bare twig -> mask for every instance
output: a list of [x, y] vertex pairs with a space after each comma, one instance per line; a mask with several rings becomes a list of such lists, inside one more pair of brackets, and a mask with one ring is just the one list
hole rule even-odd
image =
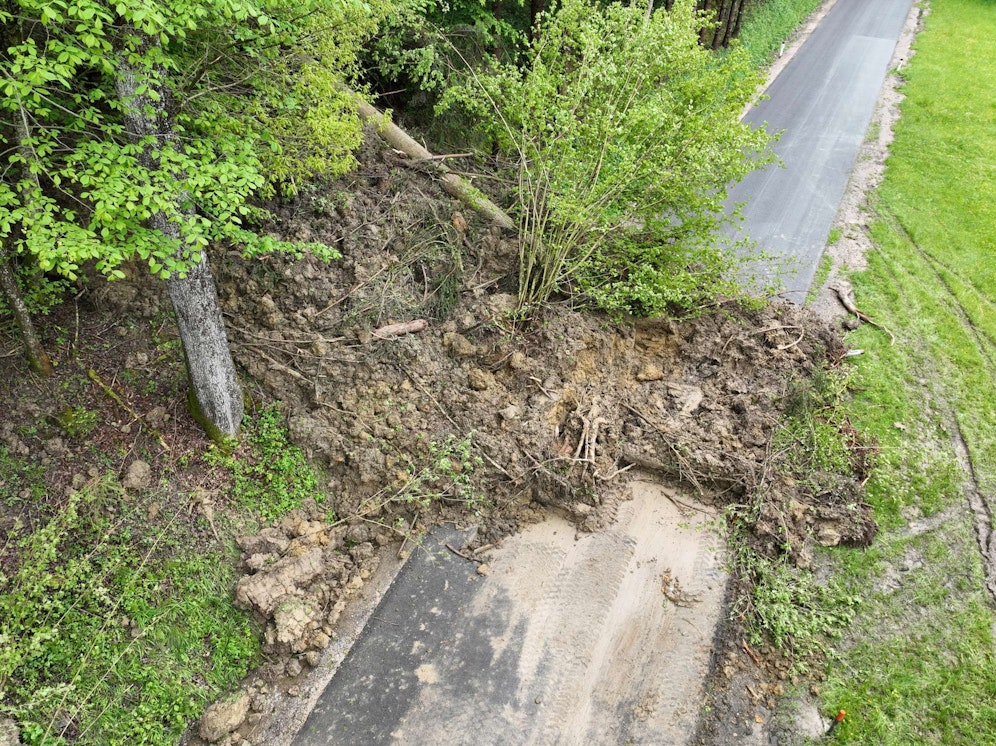
[[464, 559], [478, 564], [482, 564], [483, 560], [478, 559], [468, 555], [458, 550], [447, 542], [444, 546], [451, 552], [456, 555]]

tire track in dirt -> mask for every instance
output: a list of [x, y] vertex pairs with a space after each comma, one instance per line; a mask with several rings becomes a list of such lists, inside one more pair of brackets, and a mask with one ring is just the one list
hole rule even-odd
[[[968, 504], [973, 514], [977, 541], [983, 559], [986, 576], [985, 585], [992, 602], [996, 605], [996, 528], [994, 524], [994, 496], [985, 494], [977, 465], [957, 411], [946, 397], [942, 399], [944, 414], [953, 450], [965, 476], [963, 487]], [[937, 283], [945, 292], [944, 299], [938, 299], [938, 303], [949, 308], [957, 317], [964, 332], [974, 343], [990, 378], [996, 381], [996, 365], [992, 343], [988, 335], [975, 324], [940, 268], [945, 266], [920, 247], [895, 215], [890, 215], [888, 221], [891, 228], [900, 234], [929, 268]], [[932, 357], [926, 356], [937, 380], [944, 380]]]
[[392, 744], [447, 746], [615, 746], [619, 744], [690, 744], [694, 736], [716, 627], [721, 615], [726, 586], [721, 539], [711, 525], [714, 512], [686, 495], [680, 497], [697, 509], [688, 511], [669, 499], [670, 489], [638, 479], [631, 484], [632, 499], [618, 502], [616, 522], [595, 534], [581, 534], [557, 513], [511, 537], [489, 559], [487, 572], [450, 640], [427, 652], [418, 672], [420, 685], [388, 742]]

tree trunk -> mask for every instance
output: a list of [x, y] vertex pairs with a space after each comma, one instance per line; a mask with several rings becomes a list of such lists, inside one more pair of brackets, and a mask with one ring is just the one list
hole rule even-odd
[[5, 253], [0, 253], [0, 286], [11, 308], [20, 332], [30, 366], [37, 373], [46, 377], [54, 374], [54, 368], [39, 339], [29, 312], [19, 288], [11, 262]]
[[[165, 282], [175, 312], [193, 396], [191, 403], [201, 410], [193, 412], [214, 440], [221, 436], [235, 437], [238, 433], [244, 412], [243, 396], [236, 374], [222, 318], [213, 277], [203, 250], [184, 277], [174, 274]], [[117, 71], [116, 90], [123, 106], [127, 132], [136, 143], [147, 145], [150, 137], [160, 143], [171, 142], [177, 147], [175, 129], [168, 108], [168, 92], [159, 79], [163, 72], [142, 69], [130, 64], [125, 53]], [[170, 240], [181, 239], [180, 220], [184, 209], [178, 200], [172, 213], [160, 212], [150, 217], [150, 225]], [[142, 165], [151, 170], [159, 168], [158, 158], [150, 147], [146, 147]], [[145, 39], [149, 47], [158, 43], [155, 39]]]

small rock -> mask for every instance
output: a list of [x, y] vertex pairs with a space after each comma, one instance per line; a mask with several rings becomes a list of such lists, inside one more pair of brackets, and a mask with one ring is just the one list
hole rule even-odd
[[169, 418], [169, 415], [164, 407], [160, 406], [153, 407], [146, 415], [145, 418], [151, 427], [159, 427], [166, 423]]
[[201, 738], [210, 743], [218, 742], [241, 725], [249, 711], [250, 698], [247, 692], [240, 692], [222, 699], [208, 707], [200, 721], [199, 734]]
[[21, 743], [20, 738], [19, 730], [15, 721], [11, 719], [2, 719], [0, 722], [0, 746], [17, 746]]
[[304, 656], [306, 663], [312, 668], [317, 668], [321, 661], [321, 653], [317, 650], [309, 650]]
[[148, 463], [141, 460], [135, 460], [127, 467], [126, 472], [122, 480], [122, 485], [127, 489], [137, 491], [148, 488], [151, 483], [151, 469]]
[[288, 697], [298, 697], [300, 694], [300, 686], [295, 685], [288, 688], [287, 693]]
[[640, 367], [636, 375], [636, 381], [646, 382], [659, 381], [664, 379], [664, 372], [660, 366], [652, 363], [646, 363]]
[[287, 662], [285, 669], [286, 675], [291, 678], [295, 678], [301, 674], [303, 670], [303, 666], [299, 660], [294, 657]]
[[468, 373], [467, 379], [469, 387], [473, 390], [478, 391], [486, 391], [495, 383], [493, 375], [488, 372], [478, 368], [472, 368]]
[[330, 644], [331, 640], [330, 636], [320, 629], [311, 638], [309, 642], [310, 646], [316, 650], [323, 650]]
[[522, 413], [522, 409], [518, 406], [514, 404], [511, 404], [500, 411], [499, 414], [504, 421], [514, 421], [521, 417]]
[[521, 352], [516, 351], [511, 354], [508, 361], [509, 367], [514, 370], [521, 370], [525, 369], [528, 363], [528, 358]]
[[842, 539], [842, 536], [839, 531], [830, 526], [822, 526], [817, 533], [817, 542], [822, 546], [827, 547], [839, 545]]
[[478, 566], [476, 571], [478, 575], [486, 576], [490, 573], [490, 568], [488, 564], [484, 563]]
[[132, 368], [144, 366], [148, 364], [149, 358], [147, 354], [143, 352], [135, 352], [137, 353], [128, 354], [125, 359], [125, 368]]
[[261, 693], [252, 697], [250, 704], [250, 708], [253, 713], [257, 713], [266, 712], [268, 703], [266, 697]]

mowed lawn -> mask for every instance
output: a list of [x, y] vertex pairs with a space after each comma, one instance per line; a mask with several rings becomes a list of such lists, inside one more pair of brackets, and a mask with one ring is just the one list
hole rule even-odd
[[859, 306], [896, 335], [895, 345], [877, 328], [866, 326], [849, 336], [850, 345], [866, 351], [855, 360], [857, 388], [851, 410], [856, 426], [879, 442], [878, 468], [868, 485], [867, 500], [874, 505], [884, 531], [871, 549], [833, 551], [831, 563], [863, 601], [859, 619], [830, 667], [819, 700], [826, 716], [846, 708], [848, 715], [832, 742], [879, 744], [996, 744], [996, 664], [993, 635], [994, 617], [967, 497], [972, 485], [996, 504], [996, 3], [992, 0], [932, 0], [911, 61], [902, 70], [905, 98], [883, 184], [871, 199], [870, 229], [875, 245], [866, 270], [852, 275]]

